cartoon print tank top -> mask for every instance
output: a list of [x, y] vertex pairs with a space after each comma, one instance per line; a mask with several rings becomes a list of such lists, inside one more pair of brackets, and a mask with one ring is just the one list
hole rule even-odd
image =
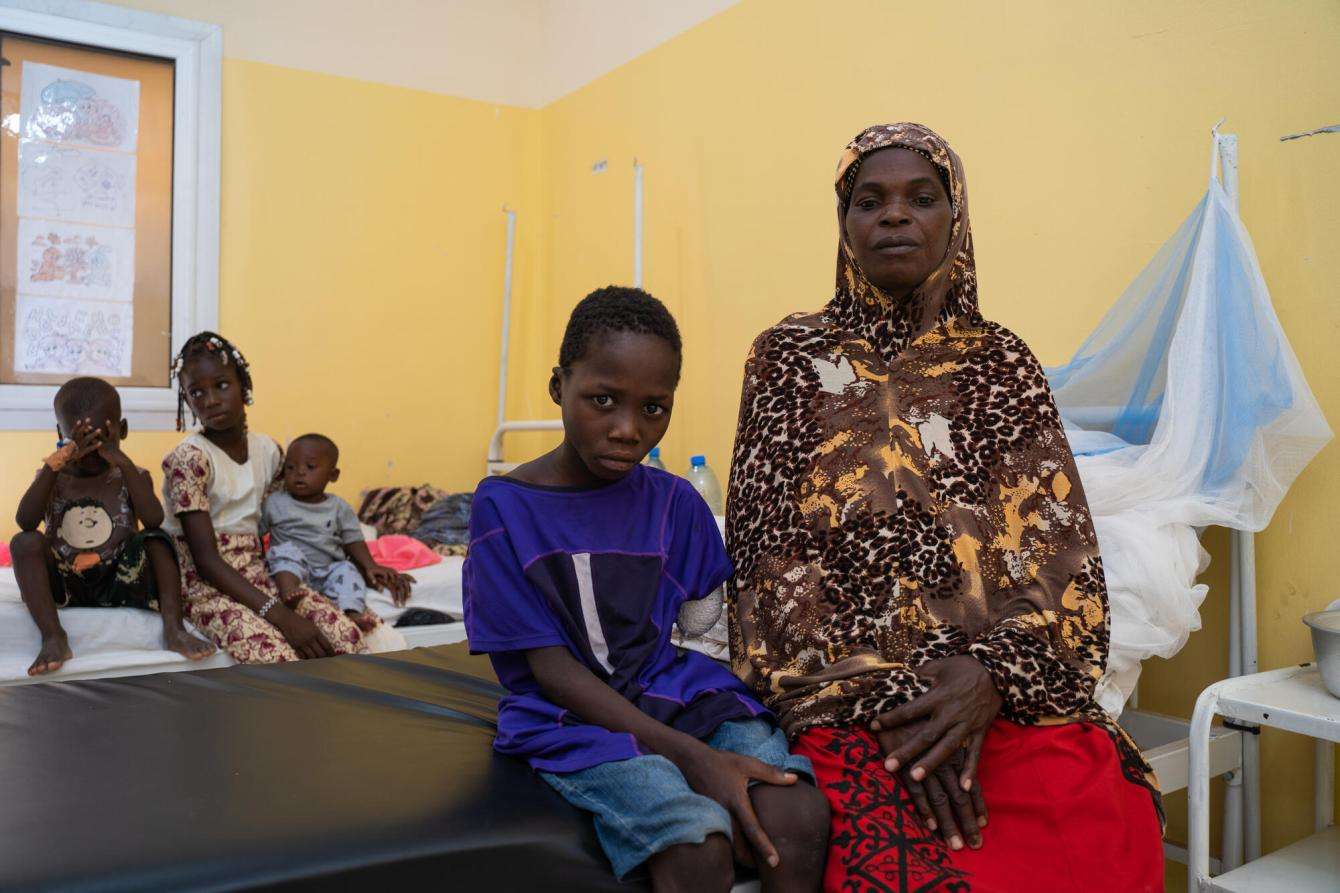
[[62, 567], [81, 575], [109, 567], [128, 538], [134, 533], [136, 524], [125, 479], [121, 471], [113, 466], [106, 474], [86, 477], [63, 473], [58, 474], [45, 519], [45, 531], [48, 542]]

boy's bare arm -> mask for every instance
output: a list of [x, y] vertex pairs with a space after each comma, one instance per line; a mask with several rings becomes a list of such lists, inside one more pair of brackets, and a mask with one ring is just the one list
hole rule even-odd
[[547, 697], [553, 703], [570, 711], [584, 721], [617, 732], [631, 733], [639, 742], [678, 765], [702, 755], [707, 746], [697, 739], [674, 729], [650, 717], [598, 678], [586, 667], [577, 661], [565, 647], [555, 646], [525, 651], [531, 671]]
[[353, 542], [343, 544], [342, 548], [350, 559], [359, 569], [368, 585], [377, 589], [385, 589], [389, 591], [395, 604], [402, 605], [409, 599], [414, 578], [410, 576], [378, 563], [373, 559], [366, 541], [358, 540]]
[[152, 477], [146, 470], [138, 468], [132, 464], [125, 475], [132, 508], [142, 527], [147, 530], [160, 528], [165, 518], [164, 509], [153, 490]]
[[26, 532], [35, 531], [43, 521], [57, 477], [56, 473], [49, 464], [44, 464], [21, 499], [16, 512], [16, 520], [20, 529]]
[[28, 532], [36, 530], [43, 520], [60, 470], [68, 464], [78, 459], [97, 444], [96, 430], [87, 424], [81, 424], [76, 430], [74, 439], [65, 443], [43, 460], [43, 465], [20, 501], [16, 514], [16, 520], [21, 530]]
[[670, 727], [645, 714], [575, 659], [564, 646], [529, 649], [525, 654], [532, 673], [548, 699], [589, 723], [617, 732], [630, 733], [642, 744], [674, 763], [694, 790], [717, 801], [733, 815], [758, 854], [774, 867], [778, 862], [777, 853], [758, 821], [748, 793], [748, 781], [755, 779], [771, 784], [790, 785], [796, 781], [796, 776], [752, 758], [726, 751], [717, 751], [695, 738]]
[[357, 540], [356, 541], [342, 544], [342, 549], [355, 565], [366, 574], [370, 568], [378, 566], [372, 556], [365, 540]]
[[136, 517], [144, 529], [156, 529], [161, 527], [165, 516], [163, 508], [153, 490], [152, 478], [147, 471], [138, 467], [120, 448], [118, 444], [111, 442], [104, 442], [98, 446], [98, 452], [104, 460], [121, 471], [127, 487], [132, 507]]

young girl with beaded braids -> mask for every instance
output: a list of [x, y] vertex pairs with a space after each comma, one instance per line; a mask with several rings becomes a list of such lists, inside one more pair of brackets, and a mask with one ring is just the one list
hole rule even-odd
[[173, 373], [178, 385], [178, 430], [182, 430], [187, 407], [203, 429], [188, 436], [164, 458], [163, 500], [168, 516], [162, 527], [174, 536], [181, 568], [186, 615], [192, 624], [240, 663], [271, 663], [367, 651], [364, 634], [382, 625], [376, 616], [368, 613], [354, 621], [324, 597], [302, 586], [284, 603], [266, 569], [258, 527], [264, 496], [280, 477], [283, 456], [275, 439], [247, 431], [246, 407], [252, 403], [252, 383], [247, 361], [236, 347], [214, 332], [203, 332], [188, 340], [173, 362]]

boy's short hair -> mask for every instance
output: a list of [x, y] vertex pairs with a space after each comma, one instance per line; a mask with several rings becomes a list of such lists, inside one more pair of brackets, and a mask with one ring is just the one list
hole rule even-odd
[[607, 332], [629, 332], [651, 335], [662, 338], [669, 343], [676, 355], [682, 354], [681, 336], [674, 318], [662, 302], [642, 289], [611, 285], [592, 292], [576, 305], [568, 321], [559, 353], [559, 366], [565, 371], [584, 356], [592, 340], [600, 334]]
[[[119, 421], [121, 413], [121, 405], [118, 391], [112, 385], [101, 379], [93, 377], [82, 376], [68, 380], [58, 389], [53, 402], [54, 410], [58, 417], [80, 418], [108, 402], [113, 409], [112, 413]], [[99, 424], [104, 420], [96, 420]]]
[[322, 434], [316, 433], [307, 433], [291, 440], [289, 448], [291, 450], [294, 446], [304, 442], [316, 444], [328, 452], [332, 460], [332, 464], [337, 464], [339, 457], [339, 451], [338, 447], [332, 439]]

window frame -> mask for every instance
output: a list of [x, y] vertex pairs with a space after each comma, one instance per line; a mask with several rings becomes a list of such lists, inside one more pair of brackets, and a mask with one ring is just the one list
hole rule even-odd
[[[201, 330], [217, 328], [219, 272], [222, 44], [221, 26], [81, 0], [4, 0], [0, 10], [0, 31], [97, 48], [165, 58], [174, 62], [171, 287], [171, 352], [174, 356], [188, 337]], [[55, 423], [52, 407], [57, 385], [0, 384], [0, 430], [50, 430]], [[176, 390], [168, 387], [119, 387], [124, 414], [138, 430], [173, 430], [176, 426]]]

